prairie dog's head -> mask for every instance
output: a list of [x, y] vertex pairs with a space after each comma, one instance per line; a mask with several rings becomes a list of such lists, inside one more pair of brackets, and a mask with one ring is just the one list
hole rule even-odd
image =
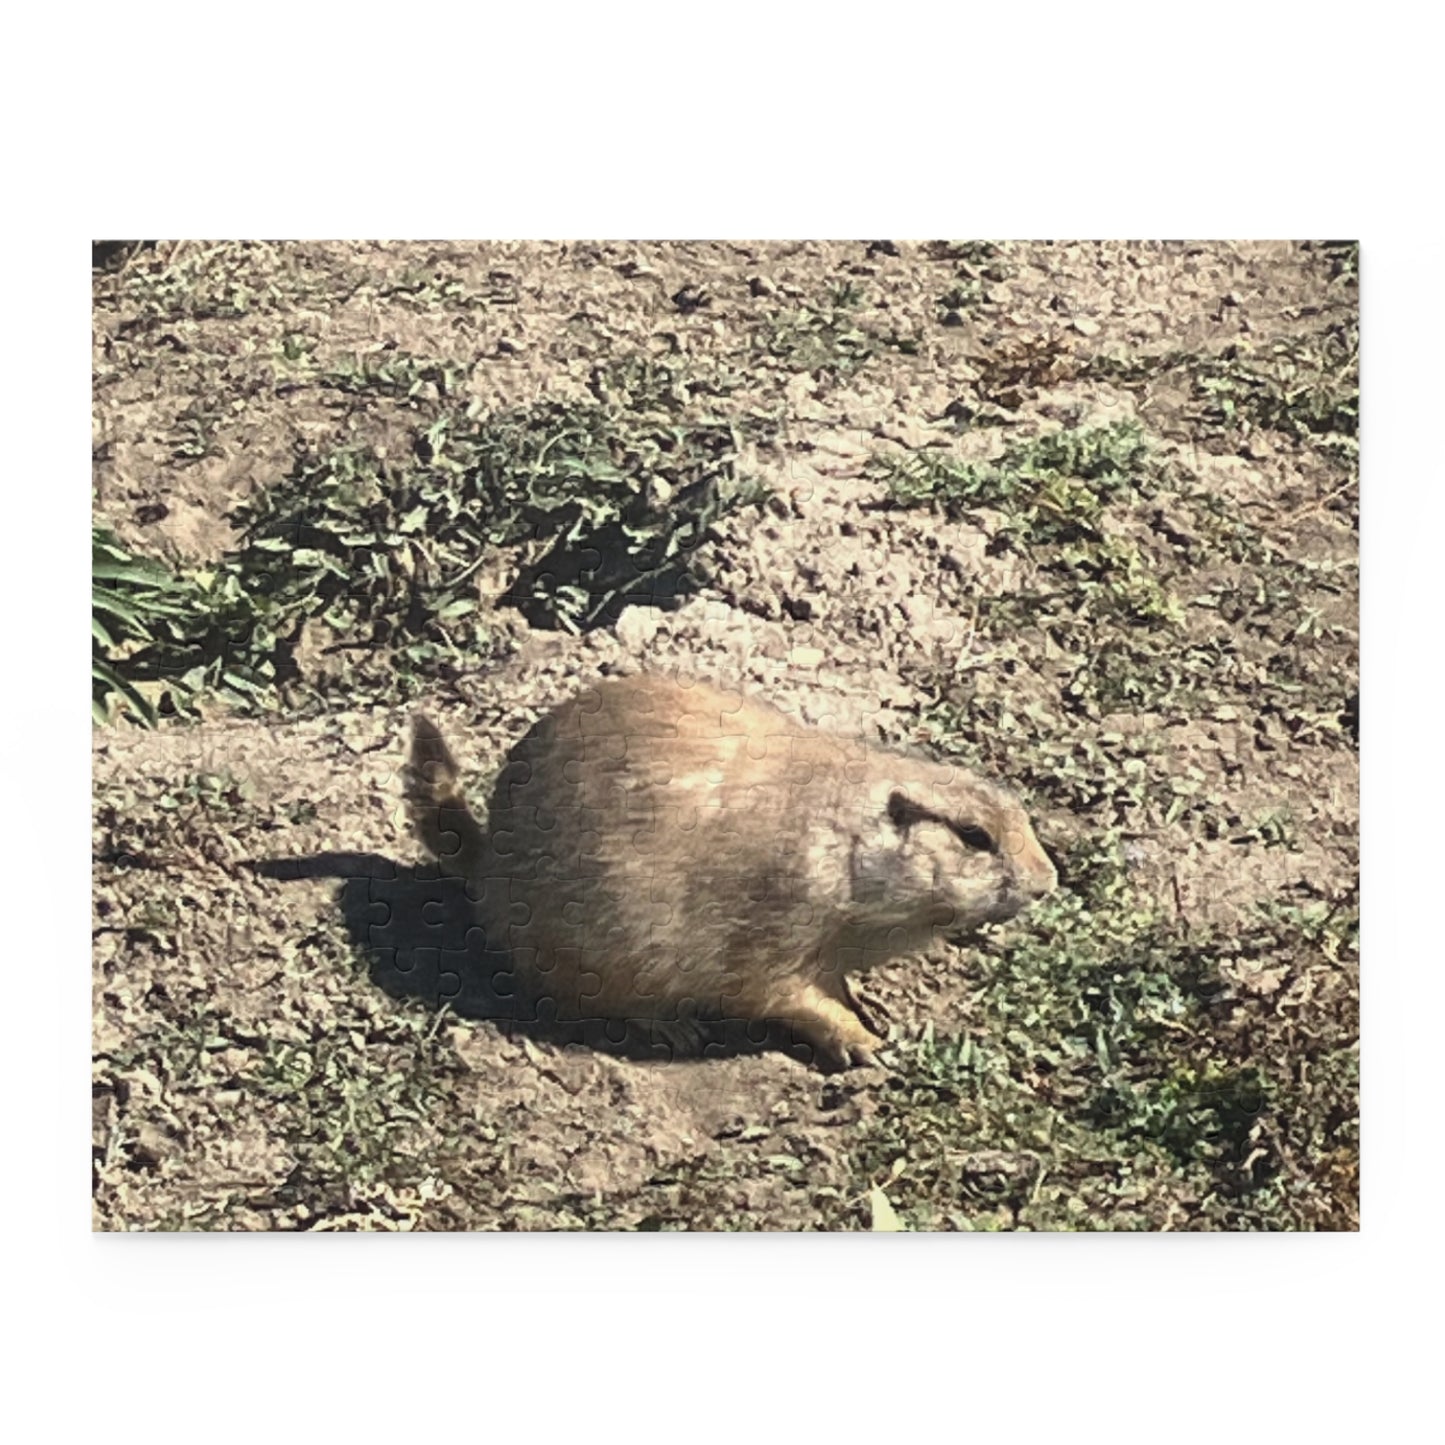
[[850, 867], [853, 905], [862, 913], [895, 920], [902, 926], [928, 927], [950, 935], [964, 933], [985, 922], [1005, 921], [1057, 886], [1056, 869], [1040, 845], [1020, 802], [1009, 791], [985, 779], [932, 765], [912, 764], [890, 769], [867, 788], [869, 816], [854, 841]]

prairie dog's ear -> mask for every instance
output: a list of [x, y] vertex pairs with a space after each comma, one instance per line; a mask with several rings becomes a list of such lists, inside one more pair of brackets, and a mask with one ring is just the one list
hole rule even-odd
[[460, 769], [437, 727], [420, 713], [412, 716], [413, 736], [406, 769], [407, 795], [409, 800], [419, 805], [438, 805], [451, 800], [458, 791]]

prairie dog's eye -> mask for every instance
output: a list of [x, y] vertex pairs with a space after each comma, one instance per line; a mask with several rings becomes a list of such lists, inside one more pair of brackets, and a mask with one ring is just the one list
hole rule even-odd
[[888, 799], [887, 812], [888, 818], [895, 828], [905, 829], [929, 816], [927, 812], [901, 792], [893, 791]]
[[983, 852], [993, 853], [997, 851], [996, 841], [987, 830], [976, 825], [950, 823], [950, 828], [965, 846]]

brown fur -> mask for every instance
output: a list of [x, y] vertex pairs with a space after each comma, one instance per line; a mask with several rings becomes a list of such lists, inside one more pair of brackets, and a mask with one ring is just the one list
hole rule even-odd
[[787, 1019], [831, 1066], [868, 1061], [876, 1041], [856, 1013], [844, 977], [922, 947], [937, 932], [954, 933], [1011, 916], [1056, 885], [1056, 875], [1016, 798], [995, 783], [957, 768], [887, 752], [806, 728], [769, 705], [705, 686], [643, 676], [598, 684], [542, 719], [512, 750], [492, 793], [486, 834], [464, 802], [456, 763], [433, 724], [416, 718], [406, 792], [418, 835], [446, 870], [473, 883], [490, 947], [512, 950], [523, 986], [535, 997], [553, 999], [559, 1018]]

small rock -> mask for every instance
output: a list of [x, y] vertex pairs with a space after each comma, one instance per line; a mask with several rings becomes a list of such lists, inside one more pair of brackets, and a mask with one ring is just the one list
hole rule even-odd
[[619, 642], [629, 651], [636, 653], [643, 651], [654, 639], [660, 627], [660, 618], [655, 609], [639, 606], [627, 606], [620, 614], [615, 625], [615, 633]]
[[912, 625], [918, 628], [927, 628], [935, 621], [937, 613], [934, 604], [925, 598], [912, 594], [899, 598], [899, 606], [904, 615]]

